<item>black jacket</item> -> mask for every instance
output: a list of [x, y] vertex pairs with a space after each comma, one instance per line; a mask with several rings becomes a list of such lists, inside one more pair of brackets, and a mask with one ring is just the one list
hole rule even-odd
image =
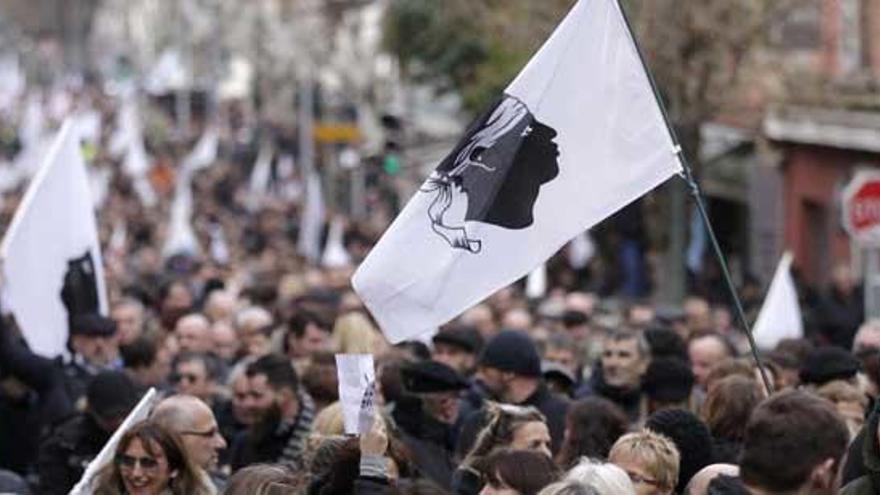
[[876, 407], [857, 437], [850, 444], [847, 463], [844, 467], [842, 478], [842, 483], [844, 487], [840, 493], [846, 495], [876, 494], [880, 492], [880, 446], [878, 442], [876, 433], [880, 422], [880, 412]]
[[456, 436], [454, 427], [440, 422], [424, 413], [420, 410], [408, 412], [410, 416], [418, 421], [411, 422], [397, 420], [403, 414], [394, 414], [395, 418], [401, 430], [401, 439], [412, 454], [413, 461], [418, 470], [422, 475], [446, 489], [451, 486], [452, 475], [456, 467], [453, 457]]
[[619, 406], [627, 415], [631, 423], [637, 423], [641, 418], [641, 404], [642, 394], [640, 389], [624, 389], [610, 385], [605, 382], [601, 366], [597, 365], [594, 369], [589, 379], [576, 393], [576, 398], [581, 399], [595, 396], [599, 396], [609, 400]]
[[[570, 404], [567, 399], [549, 390], [542, 380], [533, 394], [517, 406], [532, 406], [539, 410], [546, 418], [551, 438], [551, 449], [554, 454], [558, 452], [563, 440], [565, 430], [567, 410]], [[480, 430], [486, 425], [486, 409], [484, 408], [473, 413], [465, 420], [458, 438], [456, 450], [456, 457], [462, 459], [472, 447]]]
[[37, 463], [40, 489], [38, 493], [49, 495], [58, 494], [67, 494], [80, 479], [89, 462], [97, 455], [110, 437], [110, 433], [104, 431], [88, 413], [79, 413], [57, 425], [40, 445]]

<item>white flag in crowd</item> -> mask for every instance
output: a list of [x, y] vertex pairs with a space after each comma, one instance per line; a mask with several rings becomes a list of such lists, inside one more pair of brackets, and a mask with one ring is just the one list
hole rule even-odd
[[585, 231], [579, 234], [570, 241], [568, 245], [567, 255], [567, 259], [570, 266], [577, 270], [585, 268], [596, 254], [596, 246], [589, 232]]
[[344, 430], [346, 434], [354, 434], [363, 433], [362, 427], [368, 428], [372, 423], [372, 417], [374, 413], [373, 392], [375, 381], [374, 360], [372, 354], [335, 354], [337, 369], [339, 399], [343, 409]]
[[543, 263], [530, 272], [526, 280], [525, 294], [528, 299], [537, 299], [545, 296], [547, 289], [547, 282], [546, 263]]
[[175, 191], [175, 195], [170, 210], [170, 219], [168, 225], [169, 231], [163, 249], [163, 256], [168, 257], [181, 254], [196, 255], [200, 252], [199, 243], [191, 223], [193, 210], [191, 184], [187, 180], [178, 182]]
[[788, 338], [798, 339], [803, 337], [803, 323], [795, 285], [790, 271], [792, 260], [791, 252], [786, 252], [783, 256], [778, 265], [755, 324], [752, 330], [758, 349], [773, 349], [782, 340]]
[[306, 195], [300, 220], [297, 251], [312, 263], [319, 262], [321, 255], [321, 240], [324, 223], [325, 210], [320, 176], [315, 172], [309, 172], [306, 182]]
[[123, 435], [133, 426], [139, 422], [147, 419], [158, 400], [156, 388], [150, 388], [117, 429], [104, 446], [100, 452], [89, 464], [80, 480], [69, 493], [69, 495], [88, 495], [93, 493], [96, 488], [93, 484], [100, 469], [112, 462], [114, 458], [117, 446]]
[[398, 342], [444, 323], [497, 290], [519, 279], [566, 244], [569, 240], [681, 171], [675, 147], [633, 40], [615, 0], [580, 1], [494, 105], [469, 128], [461, 142], [426, 181], [370, 253], [353, 278], [353, 285], [392, 342]]
[[214, 127], [209, 125], [204, 131], [194, 148], [186, 158], [182, 161], [182, 169], [187, 173], [191, 173], [208, 167], [216, 161], [218, 155], [219, 141], [219, 131]]
[[106, 315], [107, 307], [102, 264], [92, 197], [89, 190], [89, 180], [75, 129], [72, 121], [67, 121], [58, 134], [37, 174], [32, 181], [0, 245], [0, 258], [2, 258], [4, 310], [12, 312], [31, 348], [38, 354], [52, 357], [65, 352], [68, 335], [68, 311], [62, 301], [61, 293], [65, 278], [74, 271], [91, 280], [89, 289], [97, 302], [97, 311]]
[[344, 233], [345, 227], [343, 217], [336, 216], [332, 221], [329, 228], [327, 239], [322, 258], [322, 265], [329, 268], [341, 268], [351, 265], [351, 258], [344, 245]]

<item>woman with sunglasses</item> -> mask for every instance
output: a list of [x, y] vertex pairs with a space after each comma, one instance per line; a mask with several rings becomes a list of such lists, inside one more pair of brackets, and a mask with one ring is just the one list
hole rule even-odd
[[149, 421], [145, 421], [135, 425], [123, 435], [117, 446], [114, 462], [104, 467], [98, 478], [97, 487], [94, 492], [97, 495], [212, 495], [216, 493], [210, 483], [194, 466], [188, 457], [179, 439], [172, 433], [155, 423]]

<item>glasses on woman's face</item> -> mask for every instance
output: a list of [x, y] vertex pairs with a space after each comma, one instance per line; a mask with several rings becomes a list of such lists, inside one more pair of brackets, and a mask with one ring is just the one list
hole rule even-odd
[[627, 475], [628, 475], [633, 484], [645, 484], [659, 488], [663, 488], [658, 480], [650, 478], [644, 477], [636, 473], [627, 470]]
[[124, 454], [120, 454], [115, 457], [116, 464], [121, 468], [130, 470], [139, 465], [144, 470], [155, 470], [158, 466], [158, 462], [155, 458], [149, 457], [137, 457]]

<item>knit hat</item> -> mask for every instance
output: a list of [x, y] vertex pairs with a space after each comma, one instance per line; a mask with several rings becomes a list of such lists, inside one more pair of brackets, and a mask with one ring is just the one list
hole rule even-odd
[[709, 430], [706, 425], [690, 412], [680, 409], [665, 409], [655, 413], [648, 418], [645, 427], [669, 438], [674, 442], [680, 454], [679, 480], [675, 493], [682, 493], [689, 480], [704, 467], [713, 463], [712, 439]]
[[434, 344], [442, 343], [457, 347], [469, 353], [474, 354], [479, 353], [483, 346], [483, 340], [477, 329], [471, 326], [453, 326], [444, 329], [437, 333], [432, 339]]
[[814, 349], [808, 354], [801, 367], [799, 374], [802, 383], [820, 385], [838, 379], [846, 380], [855, 377], [860, 368], [860, 361], [850, 353], [838, 347], [826, 346]]
[[514, 373], [522, 376], [541, 377], [541, 360], [537, 349], [531, 338], [524, 332], [512, 330], [506, 330], [499, 333], [488, 342], [479, 359], [479, 365]]
[[108, 420], [126, 415], [137, 403], [140, 395], [136, 386], [125, 372], [115, 371], [104, 371], [95, 376], [87, 386], [86, 395], [89, 410], [101, 418]]
[[671, 357], [652, 359], [642, 381], [642, 389], [651, 400], [667, 403], [684, 401], [689, 397], [695, 380], [693, 373], [688, 363], [680, 359]]
[[453, 369], [445, 364], [434, 361], [423, 361], [404, 365], [401, 369], [402, 379], [405, 388], [410, 392], [416, 394], [459, 391], [468, 388], [468, 382]]

